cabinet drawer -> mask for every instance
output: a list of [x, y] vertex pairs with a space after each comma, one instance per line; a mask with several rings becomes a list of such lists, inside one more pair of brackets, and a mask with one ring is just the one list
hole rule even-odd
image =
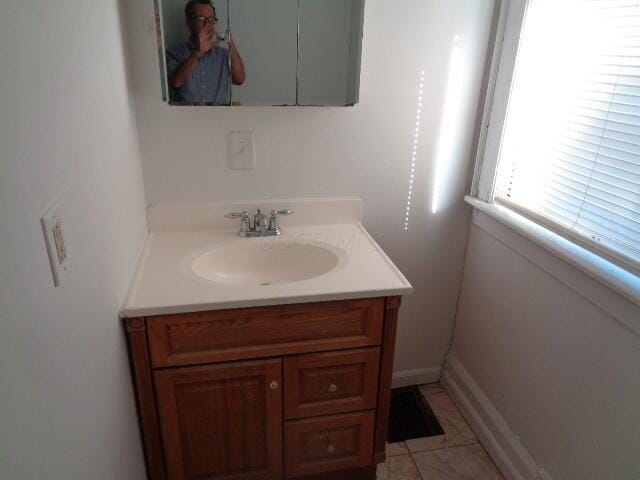
[[384, 311], [384, 298], [368, 299], [235, 309], [183, 314], [155, 316], [147, 318], [151, 355], [153, 367], [177, 366], [222, 361], [371, 346], [380, 344]]
[[285, 417], [289, 419], [371, 409], [375, 408], [378, 383], [379, 348], [369, 348], [367, 349], [322, 353], [289, 357], [284, 360], [285, 396]]
[[367, 466], [372, 463], [373, 442], [374, 434], [374, 412], [362, 412], [349, 414], [290, 421], [285, 423], [285, 468], [287, 477], [305, 476], [337, 470]]

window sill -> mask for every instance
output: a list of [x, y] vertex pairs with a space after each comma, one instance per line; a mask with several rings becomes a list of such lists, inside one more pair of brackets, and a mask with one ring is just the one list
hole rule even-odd
[[[464, 200], [475, 209], [485, 214], [539, 246], [581, 271], [591, 278], [611, 289], [636, 305], [640, 307], [640, 277], [618, 266], [590, 251], [507, 208], [496, 204], [491, 204], [474, 197], [466, 196]], [[637, 331], [637, 325], [629, 326]]]

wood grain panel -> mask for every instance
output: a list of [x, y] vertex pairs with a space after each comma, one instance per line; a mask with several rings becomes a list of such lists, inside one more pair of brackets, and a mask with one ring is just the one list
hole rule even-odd
[[210, 366], [181, 368], [154, 372], [168, 475], [168, 480], [194, 480], [228, 478], [240, 478], [244, 480], [269, 480], [282, 478], [282, 423], [281, 360], [267, 360], [254, 362], [232, 363]]
[[373, 412], [362, 412], [357, 413], [290, 421], [285, 422], [285, 472], [287, 477], [307, 476], [332, 471], [366, 466], [372, 464], [373, 441], [375, 416]]
[[165, 480], [166, 478], [160, 432], [160, 428], [158, 422], [152, 372], [144, 318], [125, 318], [124, 322], [128, 341], [129, 352], [132, 370], [141, 429], [148, 477], [152, 480]]
[[397, 329], [398, 313], [402, 296], [386, 297], [385, 309], [383, 341], [381, 355], [379, 387], [376, 425], [374, 459], [377, 463], [381, 463], [385, 461], [386, 455], [386, 445], [391, 395], [392, 378]]
[[242, 359], [380, 345], [384, 312], [384, 298], [249, 308], [149, 317], [148, 322], [152, 363], [156, 367], [176, 366]]
[[378, 387], [379, 348], [374, 348], [313, 354], [288, 357], [284, 360], [285, 396], [285, 418], [290, 419], [372, 409], [376, 407]]

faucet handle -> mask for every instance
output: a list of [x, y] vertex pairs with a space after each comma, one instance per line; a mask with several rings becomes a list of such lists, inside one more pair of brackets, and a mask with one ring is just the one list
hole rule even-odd
[[279, 235], [281, 231], [279, 223], [278, 215], [289, 215], [293, 214], [293, 211], [289, 209], [275, 210], [275, 209], [271, 211], [271, 216], [269, 220], [269, 225], [268, 230], [275, 232]]
[[249, 216], [249, 214], [246, 210], [241, 212], [231, 212], [224, 215], [226, 218], [235, 219], [241, 218], [240, 234], [243, 234], [251, 230], [251, 226]]
[[285, 215], [289, 215], [293, 214], [293, 211], [289, 209], [275, 210], [275, 209], [271, 211], [271, 216]]
[[243, 218], [247, 217], [248, 219], [249, 214], [246, 210], [241, 212], [231, 212], [224, 215], [224, 217], [231, 219]]

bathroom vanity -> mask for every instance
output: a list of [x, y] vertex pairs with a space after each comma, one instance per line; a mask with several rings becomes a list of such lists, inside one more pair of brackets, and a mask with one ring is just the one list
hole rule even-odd
[[[151, 233], [123, 312], [149, 476], [152, 480], [213, 479], [224, 478], [260, 480], [290, 478], [375, 479], [376, 464], [384, 460], [397, 321], [402, 294], [411, 292], [411, 286], [359, 224], [359, 202], [350, 209], [355, 215], [324, 216], [344, 223], [323, 224], [319, 213], [313, 226], [287, 219], [281, 236], [266, 245], [263, 239], [239, 238], [235, 223], [216, 224], [200, 230], [165, 220], [177, 212], [150, 212]], [[308, 202], [293, 206], [293, 212], [315, 207]], [[249, 258], [249, 262], [222, 261], [229, 258]], [[307, 250], [313, 269], [304, 264]], [[335, 254], [335, 258], [324, 253], [318, 257], [317, 249]], [[287, 264], [289, 254], [296, 260]]]

